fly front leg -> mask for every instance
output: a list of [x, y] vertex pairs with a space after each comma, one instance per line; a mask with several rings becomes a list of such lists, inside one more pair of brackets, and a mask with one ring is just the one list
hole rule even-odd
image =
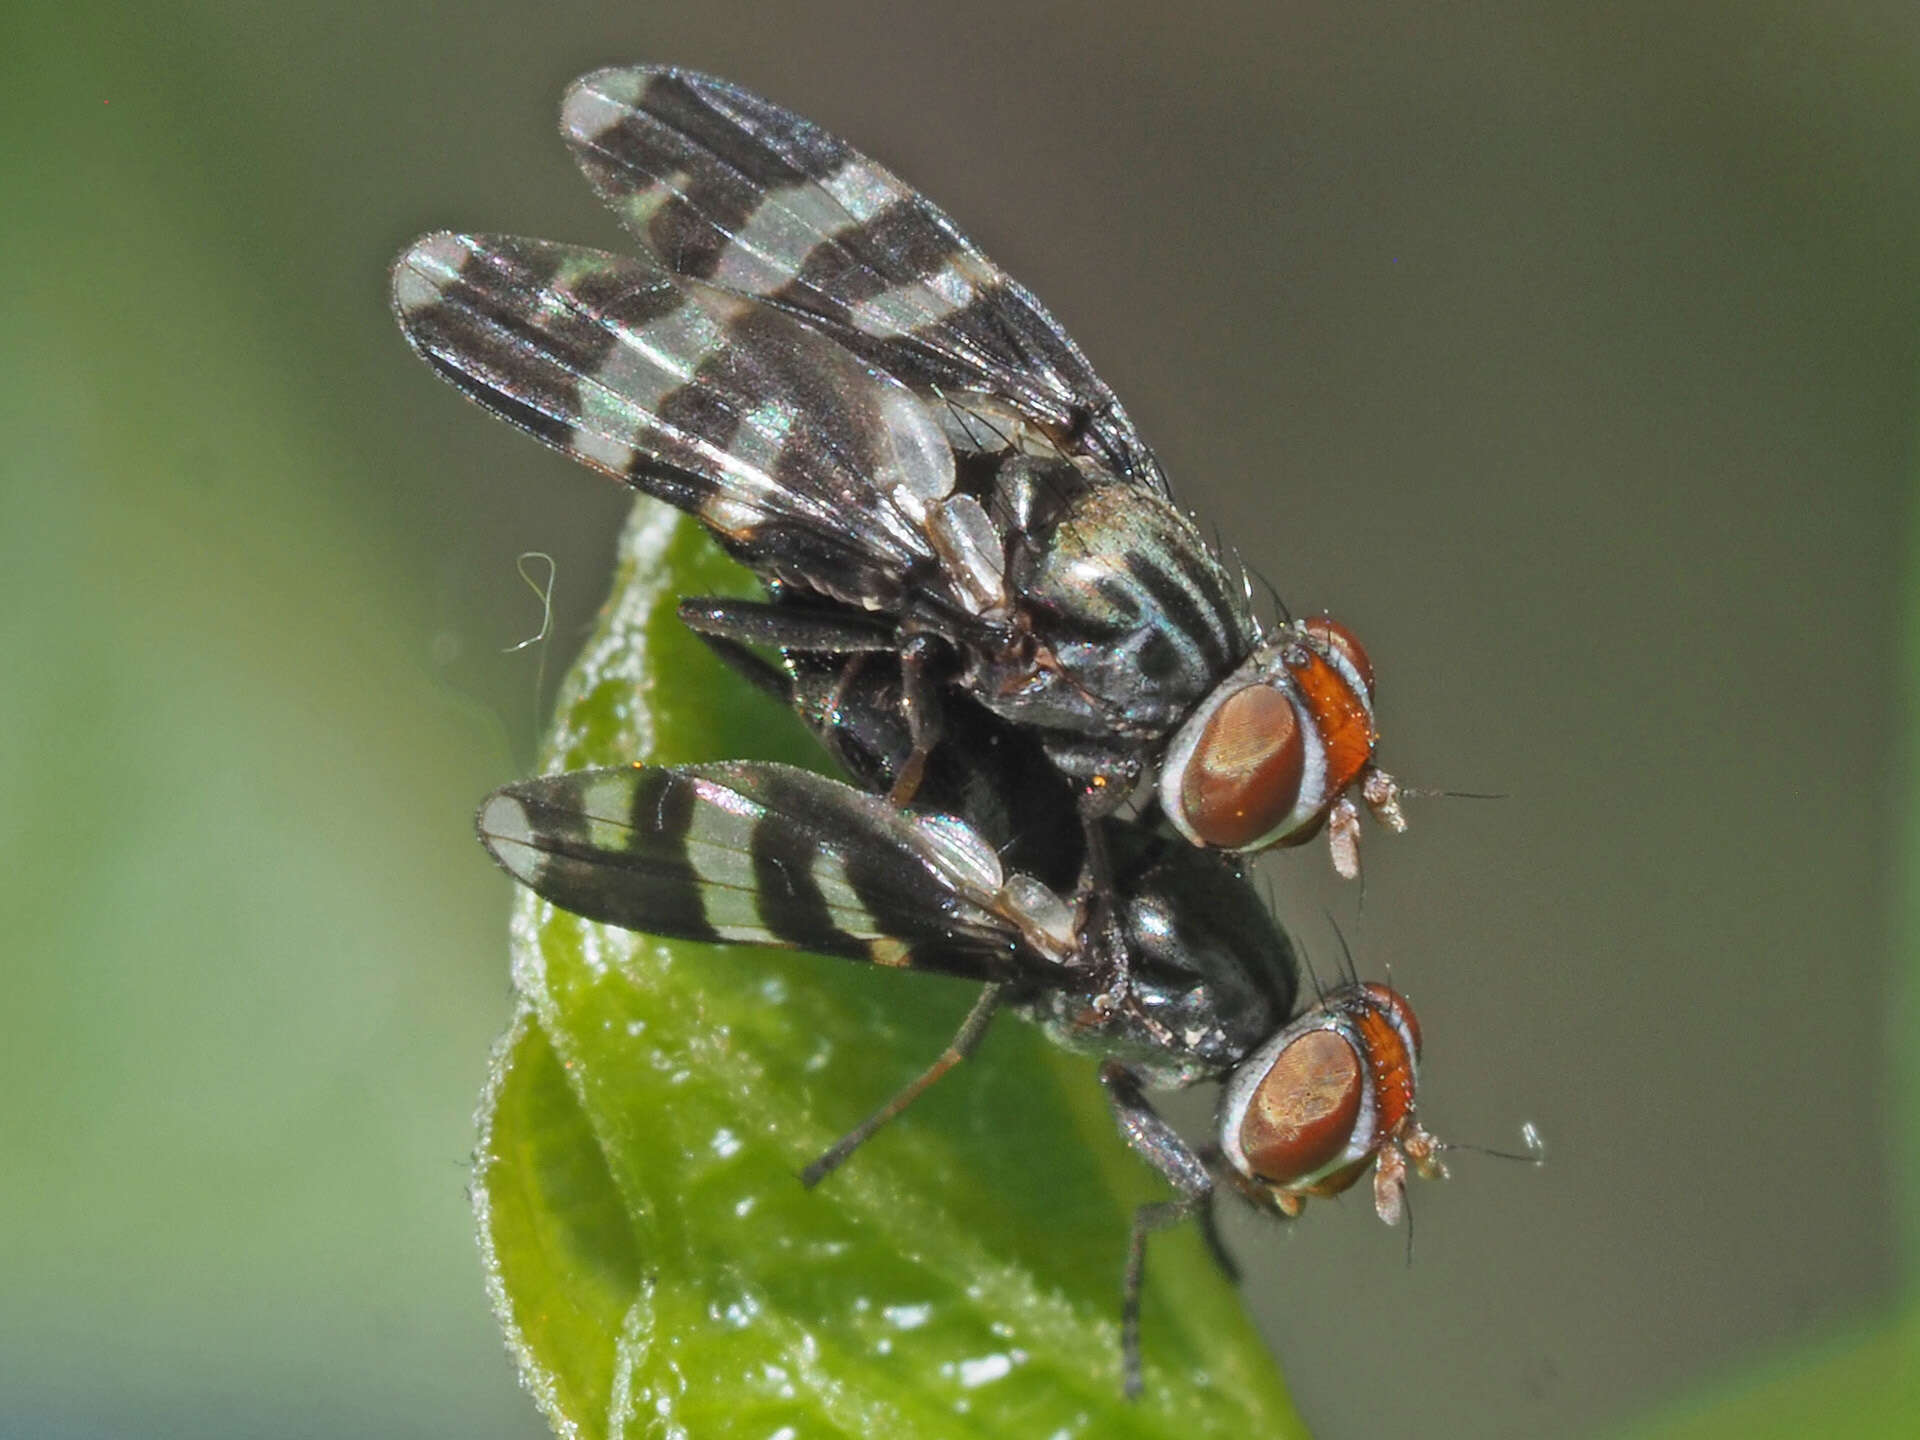
[[1124, 990], [1129, 970], [1125, 943], [1117, 923], [1112, 861], [1103, 822], [1083, 806], [1080, 811], [1084, 857], [1081, 883], [1089, 902], [1089, 931], [1102, 938], [1101, 950], [1117, 972], [1113, 989], [1116, 996]]
[[1123, 1385], [1129, 1400], [1139, 1397], [1143, 1387], [1139, 1327], [1147, 1236], [1192, 1216], [1210, 1217], [1214, 1185], [1202, 1157], [1159, 1116], [1145, 1097], [1140, 1077], [1119, 1061], [1104, 1061], [1099, 1073], [1119, 1129], [1129, 1145], [1146, 1160], [1179, 1192], [1177, 1199], [1140, 1205], [1133, 1217], [1123, 1281], [1122, 1330]]
[[1085, 932], [1097, 938], [1097, 966], [1091, 1004], [1104, 1016], [1123, 1012], [1158, 1044], [1170, 1050], [1179, 1048], [1181, 1041], [1144, 1006], [1132, 982], [1130, 942], [1122, 924], [1104, 822], [1082, 810], [1082, 818], [1086, 848], [1080, 887], [1086, 907]]
[[1102, 988], [1092, 999], [1097, 1010], [1109, 1013], [1128, 1007], [1133, 998], [1128, 942], [1120, 925], [1113, 880], [1113, 867], [1103, 822], [1083, 801], [1080, 812], [1084, 841], [1084, 859], [1081, 883], [1087, 906], [1086, 933], [1098, 938], [1097, 952], [1103, 967]]
[[1084, 839], [1084, 862], [1080, 885], [1089, 905], [1089, 930], [1102, 939], [1102, 949], [1111, 969], [1106, 986], [1094, 1003], [1107, 1010], [1129, 1005], [1144, 1020], [1133, 1001], [1128, 949], [1117, 923], [1114, 870], [1104, 824], [1134, 792], [1140, 772], [1138, 759], [1106, 742], [1056, 735], [1045, 741], [1048, 758], [1078, 792], [1077, 808]]

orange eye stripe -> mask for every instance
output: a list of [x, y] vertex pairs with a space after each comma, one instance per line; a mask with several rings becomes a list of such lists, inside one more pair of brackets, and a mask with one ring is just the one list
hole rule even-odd
[[1305, 632], [1317, 638], [1325, 645], [1344, 656], [1359, 675], [1370, 696], [1375, 686], [1375, 679], [1370, 657], [1349, 628], [1329, 617], [1313, 617], [1304, 622]]
[[1415, 1095], [1414, 1058], [1388, 1010], [1381, 1006], [1369, 1005], [1356, 1011], [1349, 1017], [1361, 1041], [1361, 1051], [1367, 1058], [1373, 1072], [1376, 1100], [1377, 1134], [1384, 1137], [1394, 1133], [1413, 1110]]
[[1326, 766], [1325, 794], [1330, 797], [1345, 791], [1370, 760], [1377, 736], [1369, 707], [1345, 676], [1322, 656], [1302, 646], [1300, 660], [1288, 660], [1289, 673], [1325, 744]]

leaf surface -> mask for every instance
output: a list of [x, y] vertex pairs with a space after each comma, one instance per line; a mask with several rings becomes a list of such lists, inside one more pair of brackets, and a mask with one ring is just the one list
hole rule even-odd
[[[512, 965], [523, 1012], [497, 1051], [477, 1167], [476, 1204], [494, 1300], [525, 1381], [558, 1433], [569, 1436], [1217, 1436], [1241, 1440], [1304, 1435], [1265, 1349], [1195, 1237], [1182, 1230], [1154, 1238], [1144, 1315], [1147, 1397], [1133, 1405], [1121, 1398], [1118, 1337], [1120, 1274], [1132, 1206], [1160, 1196], [1157, 1182], [1115, 1136], [1088, 1059], [1060, 1053], [1022, 1023], [1001, 1021], [978, 1054], [811, 1193], [797, 1172], [940, 1052], [974, 996], [967, 984], [808, 956], [657, 940], [584, 922], [521, 892], [515, 904]], [[613, 599], [563, 691], [547, 758], [554, 769], [747, 757], [821, 765], [819, 747], [786, 710], [730, 677], [673, 615], [679, 595], [752, 592], [745, 574], [720, 558], [692, 523], [643, 503], [627, 531]]]

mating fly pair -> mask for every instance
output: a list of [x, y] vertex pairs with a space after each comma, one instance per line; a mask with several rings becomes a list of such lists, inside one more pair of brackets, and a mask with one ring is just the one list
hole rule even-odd
[[[1390, 828], [1403, 828], [1394, 781], [1374, 765], [1373, 669], [1355, 637], [1325, 618], [1261, 628], [1247, 591], [1171, 501], [1157, 460], [1058, 323], [923, 198], [833, 135], [730, 84], [674, 69], [616, 69], [588, 75], [567, 93], [562, 130], [587, 176], [642, 246], [633, 257], [538, 240], [442, 233], [420, 240], [394, 267], [393, 300], [405, 335], [435, 370], [485, 407], [583, 462], [695, 516], [768, 586], [765, 601], [687, 600], [686, 622], [742, 664], [755, 643], [782, 651], [781, 683], [867, 791], [768, 765], [589, 771], [506, 787], [482, 809], [482, 837], [511, 874], [567, 910], [650, 933], [782, 945], [975, 977], [988, 987], [946, 1056], [810, 1172], [814, 1179], [977, 1043], [998, 1007], [1025, 1012], [1066, 1043], [1096, 1051], [1124, 1135], [1180, 1192], [1136, 1217], [1127, 1281], [1129, 1387], [1138, 1377], [1133, 1327], [1145, 1233], [1208, 1205], [1215, 1176], [1284, 1214], [1375, 1169], [1376, 1208], [1395, 1219], [1406, 1168], [1440, 1168], [1412, 1109], [1418, 1031], [1403, 1000], [1382, 986], [1346, 985], [1295, 1019], [1293, 953], [1230, 856], [1329, 832], [1336, 869], [1357, 873], [1358, 796]], [[1196, 1154], [1151, 1112], [1143, 1084], [1225, 1081], [1216, 1143]]]

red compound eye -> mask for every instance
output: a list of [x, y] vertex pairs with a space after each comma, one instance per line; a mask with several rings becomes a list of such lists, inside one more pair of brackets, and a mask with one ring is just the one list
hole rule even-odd
[[1306, 633], [1322, 642], [1328, 649], [1346, 659], [1360, 677], [1370, 698], [1374, 692], [1375, 680], [1372, 664], [1367, 652], [1350, 630], [1339, 622], [1323, 616], [1308, 619], [1303, 623]]
[[1181, 788], [1182, 819], [1203, 844], [1232, 850], [1249, 846], [1274, 830], [1292, 811], [1299, 797], [1305, 762], [1305, 744], [1295, 706], [1285, 694], [1269, 686], [1253, 684], [1222, 700], [1207, 720], [1184, 769]]
[[1242, 1118], [1239, 1135], [1240, 1147], [1255, 1177], [1272, 1185], [1287, 1185], [1311, 1176], [1336, 1160], [1347, 1146], [1359, 1115], [1364, 1088], [1360, 1059], [1346, 1038], [1331, 1029], [1313, 1029], [1286, 1046], [1258, 1085]]

